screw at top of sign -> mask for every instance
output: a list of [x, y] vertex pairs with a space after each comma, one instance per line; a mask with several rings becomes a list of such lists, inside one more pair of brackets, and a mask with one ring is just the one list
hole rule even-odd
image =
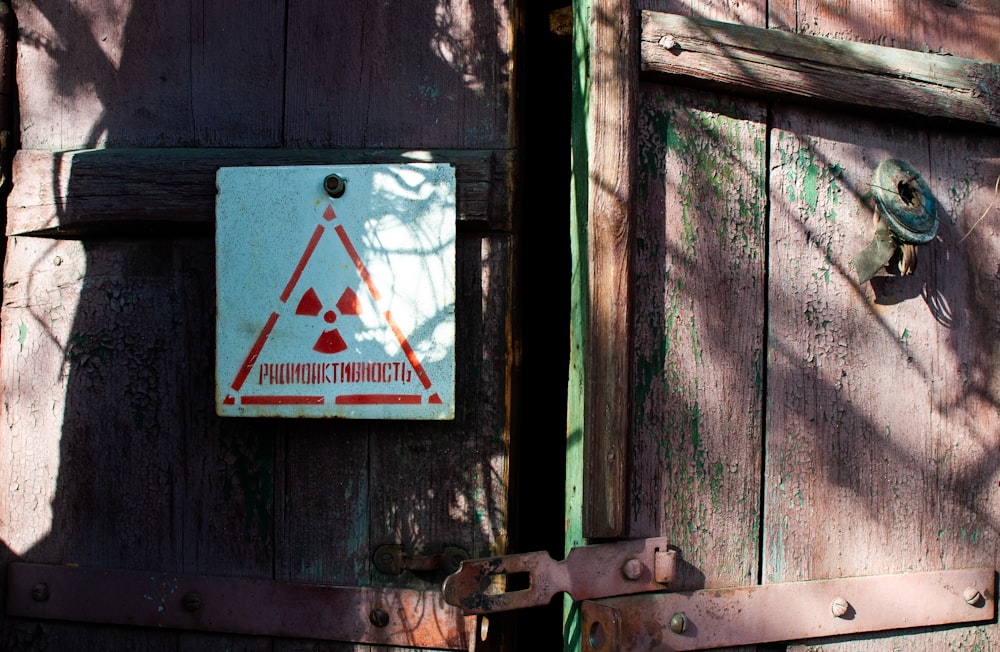
[[338, 198], [344, 195], [346, 191], [346, 182], [343, 178], [336, 174], [330, 174], [325, 178], [323, 183], [324, 189], [332, 198]]

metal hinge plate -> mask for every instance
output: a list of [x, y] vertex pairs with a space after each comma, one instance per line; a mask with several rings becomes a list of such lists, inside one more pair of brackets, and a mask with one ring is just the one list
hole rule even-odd
[[583, 652], [669, 651], [696, 650], [816, 638], [897, 629], [983, 621], [995, 618], [995, 571], [989, 568], [781, 583], [759, 586], [680, 593], [645, 594], [582, 602]]
[[[566, 592], [575, 600], [631, 594], [668, 589], [675, 578], [681, 551], [669, 545], [666, 538], [648, 538], [573, 548], [563, 561], [557, 561], [544, 552], [536, 552], [462, 561], [458, 571], [446, 579], [442, 589], [445, 601], [461, 608], [468, 614], [485, 614], [546, 605], [557, 592]], [[507, 591], [504, 580], [517, 575], [526, 575], [528, 588]]]
[[452, 650], [473, 650], [476, 644], [477, 621], [444, 602], [438, 591], [333, 586], [239, 578], [184, 575], [154, 572], [88, 569], [73, 566], [18, 563], [8, 565], [7, 584], [7, 613], [13, 616], [123, 625], [148, 626], [266, 636], [308, 638], [383, 645]]

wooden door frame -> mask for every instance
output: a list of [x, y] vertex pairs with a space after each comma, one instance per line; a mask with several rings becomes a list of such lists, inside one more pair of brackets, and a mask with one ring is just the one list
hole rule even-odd
[[[841, 104], [846, 96], [850, 105], [923, 120], [936, 118], [985, 125], [992, 131], [1000, 125], [1000, 64], [895, 48], [673, 16], [667, 34], [699, 40], [726, 44], [721, 54], [712, 46], [679, 65], [658, 39], [655, 14], [647, 27], [632, 0], [575, 0], [575, 39], [585, 50], [577, 52], [577, 85], [574, 105], [575, 253], [579, 279], [573, 293], [585, 303], [574, 319], [575, 330], [582, 330], [575, 367], [582, 423], [569, 422], [582, 432], [582, 537], [596, 539], [628, 536], [625, 508], [632, 398], [633, 246], [633, 190], [636, 174], [636, 102], [639, 68], [671, 78], [683, 77], [735, 92], [824, 104]], [[811, 64], [800, 68], [789, 67], [788, 57]]]
[[575, 240], [576, 296], [586, 298], [583, 312], [574, 313], [574, 338], [582, 331], [582, 354], [574, 365], [582, 374], [582, 447], [582, 536], [595, 539], [625, 536], [626, 524], [624, 505], [627, 477], [627, 456], [631, 409], [632, 231], [632, 196], [636, 164], [635, 100], [638, 66], [637, 16], [633, 0], [582, 0], [576, 0], [574, 7], [576, 43], [586, 43], [585, 53], [576, 52], [578, 77], [575, 88], [574, 116]]

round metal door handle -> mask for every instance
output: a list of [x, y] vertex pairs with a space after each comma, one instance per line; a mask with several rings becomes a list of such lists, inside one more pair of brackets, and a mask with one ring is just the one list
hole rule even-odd
[[938, 227], [938, 220], [935, 200], [927, 184], [919, 173], [908, 162], [897, 159], [888, 159], [881, 162], [876, 169], [872, 181], [873, 193], [877, 204], [889, 228], [901, 243], [918, 244], [927, 243], [935, 237]]
[[875, 203], [875, 233], [873, 241], [853, 259], [853, 266], [858, 275], [859, 283], [863, 284], [869, 280], [899, 252], [899, 273], [905, 276], [915, 272], [917, 260], [917, 246], [931, 241], [938, 231], [938, 220], [936, 202], [925, 180], [908, 162], [898, 159], [885, 159], [877, 167], [872, 177], [871, 185]]

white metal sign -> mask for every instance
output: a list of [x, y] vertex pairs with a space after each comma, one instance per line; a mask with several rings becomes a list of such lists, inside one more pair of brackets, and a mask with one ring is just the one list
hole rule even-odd
[[218, 194], [216, 210], [217, 324], [216, 411], [221, 416], [335, 417], [397, 419], [454, 419], [455, 299], [455, 177], [452, 165], [410, 163], [391, 165], [318, 166], [222, 168], [217, 175]]

